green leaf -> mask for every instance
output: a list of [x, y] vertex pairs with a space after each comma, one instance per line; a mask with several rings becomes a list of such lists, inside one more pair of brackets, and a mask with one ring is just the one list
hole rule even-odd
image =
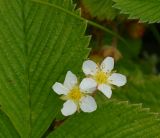
[[3, 138], [13, 138], [13, 136], [16, 138], [20, 138], [20, 137], [15, 129], [7, 116], [1, 111], [0, 112], [0, 137]]
[[117, 14], [117, 10], [111, 6], [115, 3], [111, 0], [104, 0], [98, 1], [100, 0], [83, 0], [83, 3], [86, 8], [91, 14], [91, 15], [100, 19], [101, 20], [106, 19], [111, 20], [115, 18]]
[[133, 105], [128, 105], [127, 102], [108, 101], [106, 104], [102, 105], [99, 109], [91, 114], [82, 113], [67, 120], [58, 128], [47, 137], [50, 138], [55, 138], [53, 137], [59, 138], [63, 137], [68, 138], [75, 137], [86, 138], [91, 138], [95, 137], [96, 138], [101, 137], [116, 138], [131, 137], [129, 138], [144, 137], [155, 137], [160, 135], [159, 129], [160, 125], [160, 120], [158, 120], [157, 115], [151, 113], [146, 109], [140, 107], [142, 106], [137, 104]]
[[129, 18], [132, 19], [140, 19], [140, 22], [150, 22], [148, 23], [160, 22], [160, 12], [159, 14], [160, 8], [160, 0], [142, 0], [144, 1], [140, 0], [112, 0], [117, 3], [113, 6], [121, 10], [121, 13], [128, 14], [129, 14]]
[[136, 70], [135, 74], [130, 75], [129, 79], [128, 77], [128, 82], [126, 86], [122, 88], [118, 89], [116, 89], [113, 93], [113, 97], [119, 100], [127, 100], [132, 103], [143, 103], [144, 108], [145, 107], [149, 107], [154, 112], [160, 112], [160, 99], [159, 101], [160, 93], [159, 91], [160, 87], [160, 77], [150, 76], [146, 76], [142, 75], [139, 71], [139, 74]]
[[[78, 20], [72, 16], [55, 8], [32, 2], [29, 0], [0, 0], [0, 101], [1, 109], [8, 118], [8, 120], [0, 116], [0, 122], [4, 122], [12, 124], [13, 130], [16, 130], [20, 137], [25, 138], [31, 137], [36, 138], [42, 137], [42, 136], [48, 128], [59, 111], [60, 111], [61, 103], [58, 97], [52, 91], [51, 87], [55, 82], [63, 79], [68, 69], [76, 73], [81, 66], [83, 59], [87, 57], [89, 50], [87, 47], [89, 42], [89, 38], [83, 36], [86, 28], [86, 22]], [[51, 0], [48, 2], [53, 3], [74, 13], [75, 14], [80, 15], [79, 11], [74, 11], [74, 5], [72, 5], [70, 0]], [[6, 124], [7, 129], [10, 130], [11, 126]], [[15, 138], [18, 136], [14, 135], [12, 136]], [[6, 137], [10, 136], [9, 132]], [[1, 132], [2, 134], [7, 132]]]
[[154, 112], [160, 112], [160, 99], [159, 101], [160, 93], [159, 91], [160, 87], [160, 76], [154, 75], [149, 71], [147, 70], [153, 70], [153, 64], [152, 66], [149, 62], [149, 60], [145, 61], [147, 65], [144, 65], [143, 60], [139, 60], [139, 58], [136, 58], [128, 60], [129, 59], [124, 57], [123, 60], [117, 62], [116, 64], [116, 68], [119, 73], [124, 74], [127, 76], [127, 84], [124, 86], [119, 88], [113, 89], [113, 94], [112, 96], [118, 100], [126, 100], [133, 104], [138, 103], [142, 103], [144, 107], [149, 108]]

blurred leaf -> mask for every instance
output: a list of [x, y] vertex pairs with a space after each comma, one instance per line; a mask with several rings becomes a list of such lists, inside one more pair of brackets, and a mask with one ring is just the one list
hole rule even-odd
[[117, 3], [113, 6], [121, 10], [121, 13], [128, 14], [129, 14], [129, 18], [132, 19], [140, 19], [140, 22], [147, 22], [151, 23], [160, 22], [160, 12], [159, 14], [160, 8], [160, 0], [142, 0], [144, 1], [140, 0], [112, 0], [116, 2]]
[[[156, 112], [160, 112], [160, 99], [159, 101], [160, 93], [160, 76], [153, 75], [153, 73], [151, 76], [151, 72], [149, 73], [148, 69], [153, 67], [148, 63], [148, 67], [147, 64], [145, 67], [140, 61], [139, 63], [139, 59], [135, 59], [135, 61], [130, 59], [130, 60], [124, 58], [124, 59], [117, 62], [115, 66], [115, 71], [117, 68], [117, 72], [124, 74], [127, 76], [127, 84], [124, 86], [119, 88], [113, 89], [113, 98], [114, 98], [121, 101], [122, 100], [128, 101], [133, 104], [138, 103], [142, 103], [143, 106], [152, 110], [150, 111]], [[104, 98], [105, 101], [108, 98]]]
[[160, 120], [158, 120], [157, 115], [151, 113], [146, 109], [140, 107], [142, 106], [137, 104], [133, 105], [128, 105], [127, 102], [107, 101], [107, 102], [100, 107], [99, 107], [97, 111], [93, 112], [92, 114], [88, 114], [82, 113], [69, 119], [62, 125], [49, 135], [48, 138], [55, 138], [53, 137], [60, 138], [64, 137], [67, 138], [71, 138], [73, 137], [82, 138], [105, 137], [114, 138], [131, 137], [129, 138], [136, 137], [155, 137], [160, 135], [159, 129], [160, 125]]
[[[127, 36], [126, 36], [125, 40], [128, 45], [126, 45], [120, 41], [117, 40], [117, 43], [113, 46], [117, 48], [115, 49], [118, 49], [122, 56], [123, 57], [126, 59], [137, 58], [140, 52], [142, 45], [142, 40], [140, 39], [133, 39]], [[108, 48], [112, 46], [113, 44], [113, 39], [114, 37], [108, 34], [106, 35], [105, 35], [104, 39], [104, 43], [108, 44]]]
[[114, 2], [111, 0], [99, 0], [101, 1], [97, 0], [83, 0], [83, 3], [84, 5], [89, 11], [93, 17], [96, 17], [100, 19], [101, 20], [105, 19], [112, 20], [116, 17], [117, 13], [117, 10], [114, 8], [112, 6]]
[[141, 74], [140, 73], [140, 72], [136, 74], [132, 74], [132, 72], [128, 78], [128, 82], [126, 86], [122, 88], [116, 89], [113, 93], [113, 97], [114, 97], [119, 100], [127, 100], [132, 103], [141, 103], [145, 106], [143, 107], [149, 107], [154, 112], [160, 112], [160, 99], [159, 101], [160, 93], [160, 77], [152, 76], [145, 76]]
[[[0, 136], [5, 136], [5, 138], [12, 137], [16, 138], [18, 133], [20, 137], [27, 138], [32, 137], [34, 138], [41, 137], [48, 128], [59, 111], [61, 106], [59, 98], [52, 91], [51, 87], [56, 81], [64, 79], [64, 76], [68, 70], [72, 70], [75, 74], [78, 71], [84, 58], [86, 58], [89, 51], [87, 48], [89, 41], [89, 37], [84, 37], [84, 33], [86, 28], [86, 23], [75, 18], [57, 9], [44, 5], [31, 2], [28, 0], [11, 0], [13, 1], [0, 0], [0, 73], [0, 105], [5, 117], [0, 117], [0, 123], [4, 125], [0, 131]], [[50, 2], [58, 5], [78, 15], [80, 15], [79, 11], [74, 12], [74, 5], [71, 4], [70, 0], [50, 0]]]
[[141, 49], [142, 43], [141, 39], [128, 39], [130, 38], [126, 39], [126, 41], [127, 41], [129, 45], [127, 46], [126, 46], [120, 42], [118, 44], [118, 48], [124, 58], [137, 58], [139, 54]]

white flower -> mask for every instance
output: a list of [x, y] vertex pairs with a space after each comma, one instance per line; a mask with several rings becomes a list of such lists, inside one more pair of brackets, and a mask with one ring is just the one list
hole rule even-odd
[[119, 87], [125, 85], [127, 81], [126, 78], [127, 77], [123, 75], [118, 73], [112, 72], [112, 70], [114, 66], [114, 59], [111, 57], [106, 57], [102, 62], [100, 66], [98, 65], [94, 62], [90, 60], [85, 61], [83, 64], [82, 68], [84, 73], [86, 74], [87, 78], [84, 78], [81, 83], [82, 86], [85, 86], [90, 88], [91, 90], [92, 88], [94, 89], [95, 87], [100, 91], [107, 97], [110, 98], [112, 94], [112, 89], [111, 91], [112, 85], [115, 85]]
[[92, 97], [88, 95], [95, 91], [96, 88], [92, 87], [95, 85], [94, 82], [90, 81], [91, 84], [88, 86], [84, 84], [83, 86], [81, 83], [79, 87], [78, 83], [77, 78], [71, 71], [68, 71], [65, 78], [64, 84], [57, 82], [52, 87], [55, 92], [60, 95], [62, 94], [63, 96], [61, 98], [67, 101], [63, 104], [63, 108], [61, 110], [62, 114], [66, 116], [74, 114], [74, 113], [80, 109], [85, 112], [92, 112], [96, 110], [97, 109], [97, 105], [93, 97]]

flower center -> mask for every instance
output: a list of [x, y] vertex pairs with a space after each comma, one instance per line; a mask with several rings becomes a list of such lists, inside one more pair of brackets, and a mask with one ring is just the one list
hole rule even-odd
[[84, 94], [80, 91], [79, 87], [74, 87], [68, 94], [69, 99], [71, 99], [75, 101], [79, 101], [83, 95]]
[[103, 84], [107, 82], [108, 75], [104, 72], [102, 71], [100, 71], [96, 73], [94, 77], [94, 78], [98, 84]]

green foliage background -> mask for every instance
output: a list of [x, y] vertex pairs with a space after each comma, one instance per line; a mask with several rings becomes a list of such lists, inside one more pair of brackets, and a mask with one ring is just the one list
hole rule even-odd
[[117, 9], [112, 8], [112, 7], [114, 3], [112, 0], [100, 0], [102, 1], [94, 0], [83, 0], [83, 2], [86, 8], [89, 10], [92, 15], [93, 16], [94, 16], [100, 19], [100, 20], [107, 19], [111, 20], [114, 19], [118, 12]]
[[[81, 76], [81, 66], [84, 60], [88, 57], [90, 49], [88, 48], [90, 39], [90, 36], [85, 35], [87, 24], [87, 20], [81, 17], [80, 9], [75, 9], [75, 5], [69, 0], [45, 0], [41, 1], [21, 0], [0, 0], [0, 138], [16, 138], [20, 137], [24, 138], [57, 137], [92, 137], [145, 137], [160, 137], [160, 120], [159, 116], [160, 108], [160, 94], [159, 90], [160, 86], [160, 77], [150, 72], [143, 67], [146, 63], [134, 62], [138, 60], [138, 54], [141, 45], [140, 40], [134, 40], [134, 43], [126, 37], [125, 41], [132, 46], [128, 48], [123, 42], [119, 41], [120, 48], [119, 49], [123, 56], [123, 59], [117, 62], [116, 69], [120, 72], [127, 75], [128, 81], [127, 86], [113, 90], [113, 98], [109, 100], [99, 93], [96, 97], [99, 106], [96, 112], [90, 114], [84, 113], [76, 114], [68, 118], [62, 117], [60, 111], [62, 106], [62, 102], [56, 94], [52, 91], [51, 86], [57, 81], [63, 82], [66, 72], [69, 70]], [[154, 2], [147, 0], [143, 2], [139, 0], [114, 0], [114, 2], [110, 0], [98, 2], [99, 1], [84, 0], [83, 3], [90, 11], [93, 16], [103, 20], [112, 20], [119, 14], [117, 9], [112, 7], [115, 1], [114, 7], [118, 7], [124, 13], [129, 13], [131, 18], [140, 18], [140, 21], [155, 22], [159, 22], [160, 19], [158, 11], [157, 5], [160, 5], [159, 0], [154, 0]], [[104, 27], [92, 22], [88, 23], [105, 31]], [[107, 31], [108, 38], [115, 34], [120, 35], [116, 32], [109, 35]], [[58, 125], [57, 120], [64, 120]], [[147, 68], [152, 70], [152, 66], [148, 65]], [[107, 43], [111, 43], [107, 40], [103, 40]]]

